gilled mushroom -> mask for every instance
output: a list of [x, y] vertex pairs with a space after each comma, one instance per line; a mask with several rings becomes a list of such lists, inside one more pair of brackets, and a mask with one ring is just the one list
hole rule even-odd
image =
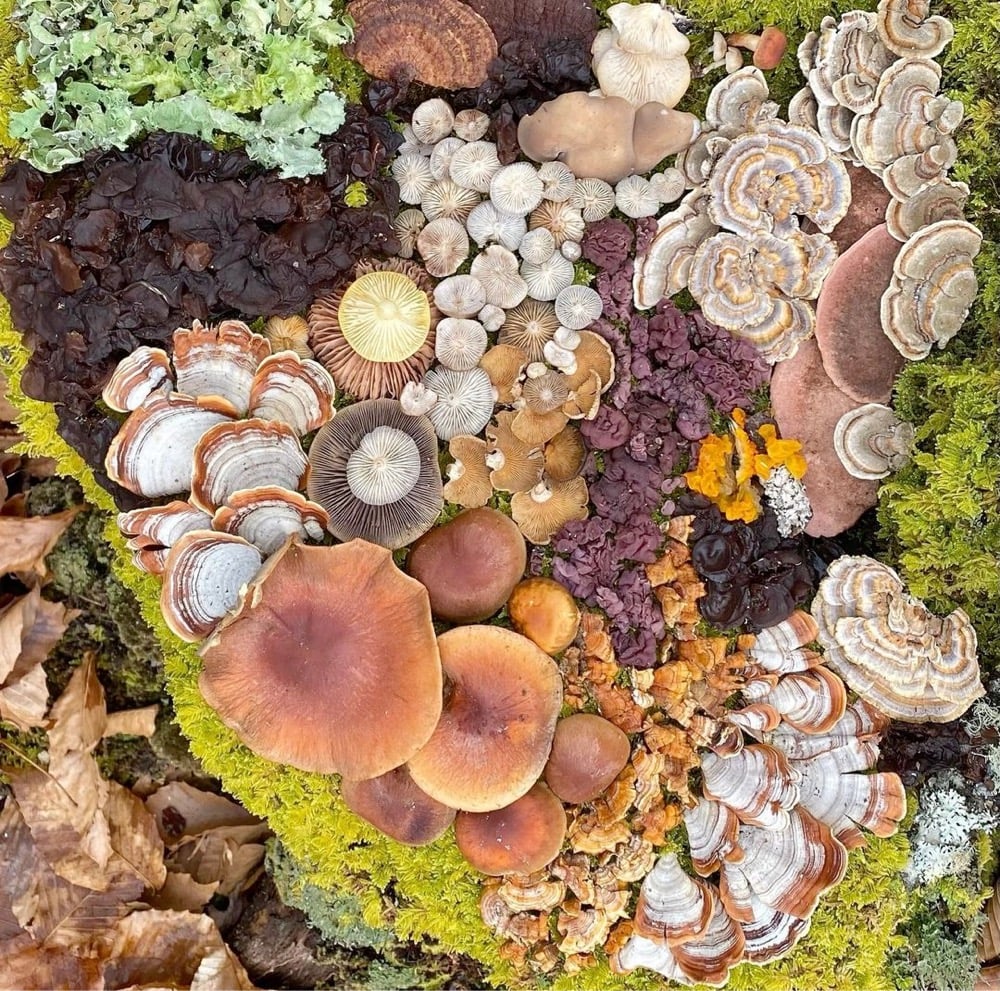
[[309, 547], [291, 541], [269, 560], [243, 596], [238, 611], [218, 628], [202, 649], [204, 668], [198, 684], [208, 703], [251, 750], [271, 760], [322, 773], [340, 773], [355, 780], [379, 776], [406, 762], [430, 737], [441, 713], [441, 669], [426, 591], [394, 565], [390, 551], [360, 540], [330, 547]]
[[381, 399], [359, 402], [342, 410], [317, 433], [309, 452], [310, 471], [308, 497], [325, 508], [330, 516], [329, 530], [338, 540], [350, 540], [358, 536], [394, 550], [411, 542], [431, 528], [443, 506], [442, 482], [437, 459], [437, 441], [433, 427], [426, 416], [408, 416], [396, 400]]
[[575, 713], [559, 721], [556, 726], [551, 752], [544, 771], [545, 782], [563, 802], [577, 805], [592, 801], [604, 792], [614, 781], [628, 763], [631, 749], [627, 735], [611, 722], [598, 715], [587, 713]]
[[496, 414], [495, 422], [485, 428], [489, 444], [489, 451], [486, 458], [487, 465], [490, 469], [490, 481], [492, 486], [499, 491], [514, 493], [528, 491], [541, 481], [544, 464], [544, 455], [537, 445], [526, 444], [513, 432], [512, 425], [516, 415], [510, 411], [501, 411]]
[[508, 517], [494, 509], [484, 507], [465, 510], [450, 521], [432, 529], [413, 545], [407, 559], [407, 571], [428, 589], [432, 611], [437, 618], [456, 623], [474, 623], [485, 619], [497, 612], [509, 598], [514, 587], [524, 574], [527, 562], [527, 553], [524, 540], [517, 528]]
[[497, 391], [497, 402], [506, 404], [513, 402], [516, 397], [514, 391], [523, 370], [528, 361], [525, 351], [516, 345], [500, 343], [489, 349], [480, 360], [479, 365], [488, 373], [492, 385]]
[[566, 816], [561, 803], [544, 784], [537, 783], [524, 795], [505, 807], [497, 810], [477, 813], [465, 811], [459, 813], [455, 821], [455, 839], [459, 850], [469, 863], [484, 874], [497, 876], [512, 873], [528, 874], [542, 869], [558, 855], [566, 832]]
[[445, 700], [441, 718], [429, 742], [409, 760], [409, 770], [420, 788], [447, 805], [475, 813], [500, 809], [524, 795], [538, 779], [547, 760], [562, 699], [562, 680], [556, 664], [533, 643], [516, 633], [496, 626], [460, 626], [439, 636], [438, 642], [445, 679]]
[[340, 791], [345, 803], [351, 810], [391, 838], [408, 846], [423, 846], [441, 837], [455, 819], [456, 811], [431, 798], [417, 786], [404, 765], [373, 778], [362, 780], [342, 779]]
[[458, 435], [449, 442], [449, 453], [454, 460], [446, 470], [447, 481], [443, 488], [443, 496], [446, 501], [468, 508], [476, 508], [484, 506], [494, 491], [490, 481], [490, 470], [486, 462], [488, 448], [486, 442], [480, 438], [467, 435]]
[[543, 481], [527, 492], [519, 492], [513, 495], [511, 501], [512, 516], [525, 537], [534, 544], [547, 544], [558, 531], [569, 521], [587, 519], [589, 497], [586, 483], [583, 478], [578, 477], [564, 483]]
[[572, 644], [579, 630], [581, 616], [579, 608], [573, 596], [563, 585], [551, 578], [539, 576], [520, 581], [514, 588], [507, 602], [508, 614], [512, 624], [517, 631], [530, 639], [550, 655], [558, 654]]

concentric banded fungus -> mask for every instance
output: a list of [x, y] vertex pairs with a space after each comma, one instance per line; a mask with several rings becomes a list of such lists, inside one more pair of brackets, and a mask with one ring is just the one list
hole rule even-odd
[[975, 226], [959, 220], [943, 220], [920, 230], [904, 244], [894, 262], [892, 279], [881, 300], [881, 318], [883, 330], [902, 355], [910, 360], [919, 360], [927, 356], [936, 343], [941, 348], [958, 333], [967, 315], [978, 288], [973, 262], [982, 245], [982, 234]]
[[119, 412], [131, 412], [141, 407], [152, 394], [160, 391], [169, 392], [173, 389], [169, 356], [163, 349], [141, 346], [120, 361], [101, 394], [104, 402], [112, 409]]
[[133, 552], [133, 560], [139, 568], [157, 574], [162, 572], [169, 549], [185, 534], [193, 530], [205, 530], [211, 527], [211, 516], [185, 501], [175, 500], [165, 505], [142, 508], [119, 514], [117, 520], [118, 529], [127, 539], [127, 545]]
[[130, 415], [112, 441], [105, 459], [106, 470], [111, 479], [136, 494], [153, 498], [186, 492], [191, 488], [194, 466], [193, 453], [200, 439], [209, 428], [233, 420], [232, 406], [228, 401], [213, 397], [195, 399], [175, 393], [160, 397], [154, 397]]
[[954, 27], [946, 17], [929, 15], [929, 0], [884, 0], [879, 5], [876, 27], [880, 39], [889, 50], [900, 56], [918, 56], [931, 60], [941, 53], [954, 36]]
[[218, 531], [239, 535], [260, 549], [265, 557], [275, 553], [290, 536], [322, 542], [329, 520], [328, 515], [322, 507], [305, 499], [301, 494], [278, 486], [265, 486], [232, 492], [225, 505], [216, 511], [212, 519], [212, 528]]
[[702, 769], [704, 776], [703, 792], [705, 796], [725, 804], [735, 812], [742, 822], [773, 830], [784, 829], [789, 820], [789, 811], [798, 803], [797, 775], [791, 769], [784, 755], [775, 748], [755, 744], [743, 748], [740, 753], [724, 758], [708, 753], [703, 756]]
[[423, 386], [433, 392], [439, 397], [427, 414], [438, 437], [447, 441], [458, 435], [477, 435], [489, 421], [494, 405], [493, 388], [488, 375], [483, 369], [476, 367], [462, 371], [440, 367], [433, 368], [424, 375]]
[[581, 614], [573, 596], [563, 585], [551, 578], [540, 576], [524, 580], [514, 587], [507, 602], [508, 613], [511, 623], [517, 631], [531, 640], [547, 653], [553, 655], [560, 653], [574, 641], [579, 630]]
[[542, 869], [558, 855], [566, 832], [566, 816], [561, 803], [544, 784], [537, 783], [524, 795], [505, 807], [497, 810], [478, 813], [465, 811], [459, 813], [455, 821], [455, 840], [461, 854], [473, 867], [485, 874], [496, 876], [512, 873], [528, 874]]
[[463, 626], [440, 635], [438, 642], [445, 679], [445, 702], [441, 718], [429, 742], [408, 762], [412, 777], [423, 790], [447, 805], [477, 813], [503, 808], [527, 792], [540, 775], [547, 760], [562, 699], [562, 680], [556, 664], [527, 638], [496, 626]]
[[175, 371], [177, 391], [185, 395], [204, 397], [219, 397], [231, 403], [236, 412], [241, 415], [247, 412], [252, 381], [257, 367], [272, 351], [266, 338], [252, 332], [246, 324], [237, 320], [226, 320], [219, 324], [206, 326], [196, 319], [190, 328], [180, 328], [173, 334], [173, 363]]
[[342, 779], [341, 794], [347, 807], [384, 834], [406, 845], [417, 846], [428, 844], [439, 838], [454, 821], [456, 812], [424, 793], [415, 783], [404, 765], [376, 777], [364, 780]]
[[827, 662], [855, 692], [893, 718], [911, 722], [948, 722], [960, 716], [984, 692], [979, 673], [976, 633], [961, 608], [942, 619], [931, 614], [921, 601], [908, 594], [895, 570], [864, 556], [842, 556], [831, 564], [811, 608], [819, 627], [818, 639], [824, 648]]
[[355, 780], [379, 776], [407, 761], [430, 737], [441, 711], [441, 668], [425, 589], [397, 569], [388, 550], [359, 540], [333, 547], [308, 547], [291, 541], [268, 562], [244, 594], [238, 611], [220, 626], [201, 651], [205, 665], [198, 684], [206, 700], [249, 749], [269, 759], [318, 773], [340, 773]]
[[592, 801], [604, 792], [628, 764], [631, 746], [627, 735], [611, 722], [598, 715], [587, 713], [575, 713], [557, 722], [551, 753], [544, 769], [545, 782], [563, 802], [577, 805]]
[[358, 265], [355, 270], [356, 279], [346, 289], [317, 299], [309, 310], [310, 342], [318, 359], [331, 374], [339, 387], [359, 399], [398, 396], [406, 382], [418, 381], [435, 357], [433, 328], [438, 313], [431, 305], [432, 282], [420, 266], [406, 260], [389, 260], [375, 268], [370, 264]]
[[869, 403], [844, 414], [837, 423], [834, 434], [834, 445], [841, 462], [852, 476], [864, 479], [880, 479], [899, 469], [909, 460], [914, 443], [915, 429], [911, 423], [899, 420], [891, 408], [877, 403]]
[[407, 571], [427, 588], [433, 613], [437, 618], [456, 623], [474, 623], [488, 618], [498, 611], [509, 598], [514, 587], [524, 574], [527, 562], [527, 553], [524, 539], [509, 517], [491, 508], [473, 508], [461, 513], [452, 520], [432, 529], [413, 545], [407, 559]]
[[942, 177], [933, 181], [924, 183], [913, 193], [902, 190], [894, 190], [894, 196], [887, 206], [885, 216], [888, 231], [898, 241], [905, 242], [923, 228], [943, 220], [964, 220], [963, 211], [969, 195], [969, 188], [965, 183], [955, 182]]
[[218, 424], [205, 432], [194, 449], [194, 469], [191, 485], [191, 502], [196, 506], [210, 512], [225, 504], [235, 491], [273, 485], [294, 491], [304, 486], [308, 471], [308, 462], [295, 431], [285, 423], [254, 419]]
[[223, 617], [237, 605], [241, 589], [258, 573], [262, 560], [260, 551], [241, 537], [204, 530], [193, 530], [182, 536], [172, 548], [166, 560], [160, 604], [164, 619], [171, 631], [185, 641], [194, 642], [208, 636]]
[[401, 70], [422, 82], [445, 89], [476, 87], [485, 80], [489, 62], [497, 56], [497, 41], [485, 20], [468, 6], [456, 0], [352, 0], [347, 9], [355, 24], [355, 38], [351, 53], [367, 72], [379, 78], [388, 79], [396, 78]]
[[691, 877], [680, 867], [676, 854], [667, 854], [658, 859], [652, 871], [643, 879], [635, 915], [635, 933], [660, 944], [675, 945], [704, 934], [709, 925], [717, 898], [715, 891], [706, 883]]
[[309, 451], [311, 470], [308, 485], [309, 498], [326, 509], [330, 517], [329, 530], [337, 539], [345, 541], [360, 537], [394, 550], [411, 542], [431, 528], [443, 506], [437, 456], [437, 442], [432, 425], [425, 416], [406, 416], [397, 400], [379, 399], [357, 403], [344, 409], [318, 432]]
[[300, 436], [313, 431], [332, 417], [336, 391], [333, 379], [322, 365], [312, 360], [303, 360], [293, 351], [285, 351], [270, 356], [261, 363], [254, 376], [249, 399], [250, 415], [255, 418], [286, 423]]

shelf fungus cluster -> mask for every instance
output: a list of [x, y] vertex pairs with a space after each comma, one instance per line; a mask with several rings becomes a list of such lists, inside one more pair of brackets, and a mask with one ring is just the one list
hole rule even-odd
[[985, 691], [980, 680], [976, 632], [961, 608], [942, 618], [932, 614], [922, 602], [908, 593], [895, 571], [867, 556], [843, 556], [832, 562], [811, 608], [819, 626], [817, 638], [825, 650], [826, 661], [864, 700], [893, 718], [910, 722], [948, 722], [958, 718]]
[[[844, 877], [849, 850], [865, 844], [864, 829], [880, 837], [893, 834], [906, 809], [904, 788], [895, 773], [871, 773], [888, 719], [864, 701], [849, 703], [846, 685], [807, 644], [817, 638], [817, 623], [802, 610], [757, 636], [742, 636], [732, 650], [724, 637], [698, 637], [683, 608], [669, 610], [671, 631], [662, 644], [662, 662], [650, 671], [618, 667], [603, 622], [596, 614], [584, 614], [580, 640], [562, 656], [566, 702], [577, 711], [596, 704], [598, 715], [576, 714], [561, 721], [545, 778], [554, 790], [567, 787], [557, 764], [561, 729], [569, 740], [574, 721], [608, 722], [632, 741], [626, 752], [613, 732], [593, 726], [590, 767], [608, 772], [603, 791], [574, 784], [560, 795], [570, 805], [566, 847], [546, 867], [509, 873], [485, 884], [479, 907], [488, 926], [505, 940], [500, 953], [525, 973], [584, 969], [602, 949], [617, 972], [646, 967], [682, 983], [724, 984], [732, 967], [743, 961], [763, 963], [784, 955], [806, 933], [819, 898]], [[650, 569], [660, 588], [673, 590], [687, 556], [683, 527], [673, 526], [666, 555]], [[694, 874], [687, 874], [672, 851], [670, 831], [684, 826]], [[700, 767], [702, 788], [692, 791], [690, 771]], [[694, 603], [702, 592], [689, 581]]]
[[142, 346], [120, 362], [102, 393], [109, 408], [128, 414], [105, 459], [109, 477], [138, 495], [153, 499], [171, 496], [189, 497], [120, 514], [117, 522], [138, 567], [164, 577], [161, 604], [167, 625], [184, 640], [203, 639], [236, 603], [240, 588], [289, 537], [320, 541], [330, 521], [324, 508], [300, 495], [309, 469], [300, 439], [333, 417], [334, 382], [321, 365], [287, 350], [272, 355], [269, 342], [239, 321], [232, 320], [213, 326], [194, 325], [174, 332], [172, 360], [164, 350]]
[[[838, 253], [828, 234], [846, 216], [851, 200], [851, 184], [844, 164], [811, 128], [778, 120], [761, 70], [748, 67], [726, 77], [715, 87], [706, 110], [706, 125], [695, 144], [682, 155], [678, 167], [692, 188], [675, 209], [659, 218], [656, 236], [636, 266], [634, 289], [636, 306], [645, 308], [687, 287], [707, 318], [754, 343], [771, 364], [789, 357], [814, 330], [815, 314], [811, 301], [816, 299]], [[802, 228], [809, 221], [813, 234]]]

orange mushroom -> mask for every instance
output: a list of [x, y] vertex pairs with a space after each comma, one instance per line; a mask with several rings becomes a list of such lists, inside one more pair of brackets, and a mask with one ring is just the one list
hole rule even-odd
[[549, 655], [558, 654], [574, 641], [580, 626], [580, 610], [572, 594], [560, 583], [548, 577], [533, 577], [520, 582], [513, 590], [507, 604], [509, 617], [514, 628], [535, 643]]

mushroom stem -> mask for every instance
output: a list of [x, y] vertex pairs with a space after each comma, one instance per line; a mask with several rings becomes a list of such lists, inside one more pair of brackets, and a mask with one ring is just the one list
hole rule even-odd
[[759, 35], [747, 32], [731, 34], [726, 39], [729, 46], [746, 49], [753, 53], [753, 65], [763, 70], [769, 70], [775, 68], [780, 62], [787, 48], [787, 38], [783, 31], [775, 26], [766, 26]]

